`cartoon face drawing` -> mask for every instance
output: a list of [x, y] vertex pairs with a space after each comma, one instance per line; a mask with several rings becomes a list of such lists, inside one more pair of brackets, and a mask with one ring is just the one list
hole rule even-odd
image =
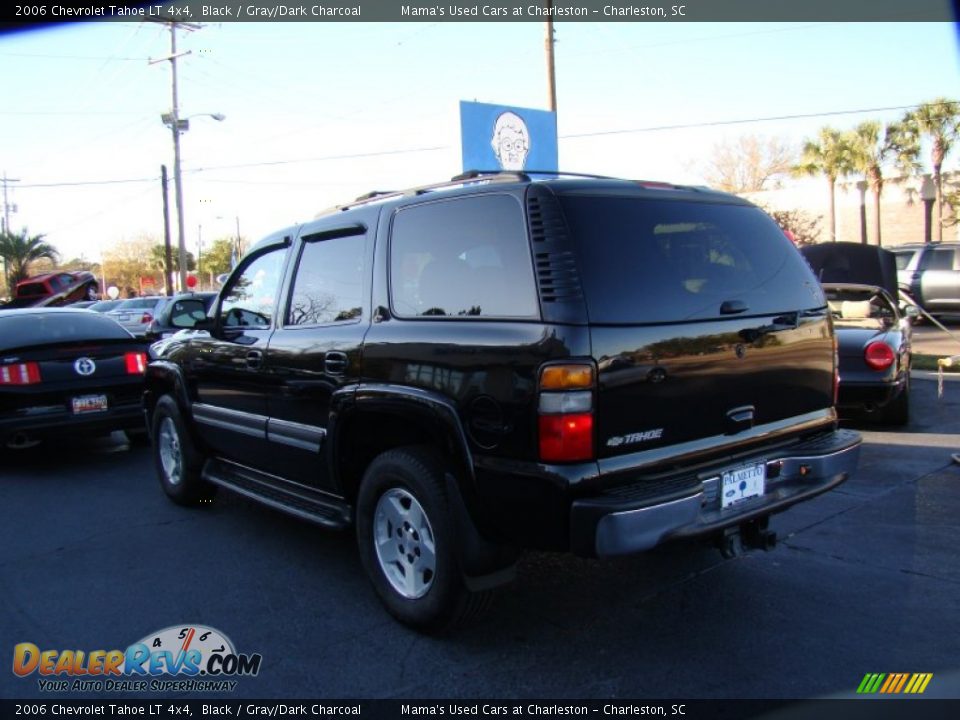
[[507, 170], [523, 170], [530, 147], [530, 135], [525, 122], [521, 117], [511, 112], [504, 112], [498, 116], [494, 126], [491, 144], [497, 159], [502, 169]]

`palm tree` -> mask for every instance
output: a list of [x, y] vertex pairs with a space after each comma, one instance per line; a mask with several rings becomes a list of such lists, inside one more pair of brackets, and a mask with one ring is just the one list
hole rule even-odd
[[55, 263], [59, 260], [59, 254], [55, 247], [43, 241], [44, 235], [29, 236], [28, 230], [24, 227], [19, 234], [8, 231], [0, 232], [0, 257], [4, 261], [8, 288], [11, 292], [17, 283], [28, 277], [31, 264], [42, 259], [48, 259]]
[[936, 241], [942, 241], [943, 231], [943, 192], [941, 171], [945, 158], [956, 141], [960, 139], [960, 103], [944, 98], [939, 98], [923, 104], [916, 109], [907, 113], [902, 121], [906, 146], [915, 156], [919, 155], [920, 140], [926, 136], [931, 142], [931, 163], [936, 194], [935, 201], [937, 208], [937, 228]]
[[837, 179], [852, 172], [853, 168], [850, 149], [847, 137], [839, 131], [830, 127], [822, 127], [816, 140], [806, 140], [803, 145], [800, 163], [793, 168], [793, 174], [814, 176], [823, 175], [827, 178], [830, 192], [829, 221], [830, 241], [836, 242], [836, 220], [835, 191]]
[[[854, 170], [862, 173], [874, 197], [874, 238], [877, 245], [881, 246], [881, 205], [880, 200], [884, 182], [883, 167], [890, 159], [895, 159], [898, 168], [906, 172], [916, 169], [916, 163], [909, 141], [905, 140], [905, 129], [901, 123], [890, 123], [882, 133], [882, 124], [876, 121], [868, 121], [862, 123], [847, 135], [846, 141], [849, 147], [852, 166]], [[864, 229], [864, 242], [867, 233]]]

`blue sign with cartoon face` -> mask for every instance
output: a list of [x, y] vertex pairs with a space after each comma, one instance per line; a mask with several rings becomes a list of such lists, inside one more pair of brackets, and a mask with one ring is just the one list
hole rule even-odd
[[462, 101], [460, 105], [463, 170], [501, 170], [558, 171], [556, 113], [531, 109]]

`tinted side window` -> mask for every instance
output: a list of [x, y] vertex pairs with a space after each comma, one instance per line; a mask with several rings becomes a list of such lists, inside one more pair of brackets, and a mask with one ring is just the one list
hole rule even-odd
[[770, 218], [757, 207], [619, 196], [560, 196], [578, 251], [578, 257], [591, 322], [606, 323], [674, 322], [724, 317], [720, 307], [735, 300], [745, 305], [745, 314], [760, 314], [824, 307], [825, 299], [807, 263]]
[[895, 252], [895, 258], [897, 270], [901, 271], [906, 270], [914, 255], [914, 251], [909, 251], [905, 252], [901, 251], [902, 252]]
[[276, 294], [281, 278], [285, 248], [277, 248], [254, 259], [231, 284], [227, 293], [224, 297], [219, 311], [221, 326], [226, 327], [241, 327], [264, 328], [271, 324]]
[[923, 269], [928, 270], [952, 270], [954, 267], [954, 249], [950, 248], [936, 248], [926, 254], [923, 264]]
[[538, 316], [538, 304], [522, 206], [508, 195], [486, 195], [474, 197], [450, 199], [401, 209], [393, 221], [390, 261], [391, 294], [394, 311], [401, 316], [534, 318]]
[[315, 325], [356, 320], [361, 317], [364, 268], [364, 236], [351, 235], [311, 242], [309, 238], [304, 243], [294, 280], [286, 323], [290, 325]]

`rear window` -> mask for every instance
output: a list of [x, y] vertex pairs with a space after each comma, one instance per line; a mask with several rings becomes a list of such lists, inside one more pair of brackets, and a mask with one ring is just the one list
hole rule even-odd
[[130, 339], [132, 335], [111, 319], [90, 311], [39, 313], [19, 310], [16, 314], [0, 318], [0, 351], [42, 344], [64, 343], [82, 340], [99, 340]]
[[675, 322], [731, 317], [720, 312], [724, 303], [747, 306], [739, 315], [767, 314], [823, 307], [826, 301], [808, 265], [772, 219], [756, 207], [747, 206], [624, 197], [567, 195], [560, 198], [578, 250], [579, 264], [591, 322], [621, 324]]
[[152, 308], [160, 301], [156, 298], [132, 298], [123, 301], [114, 309], [119, 310], [148, 309]]
[[49, 294], [47, 287], [41, 283], [30, 283], [17, 286], [16, 292], [19, 297], [31, 297]]

